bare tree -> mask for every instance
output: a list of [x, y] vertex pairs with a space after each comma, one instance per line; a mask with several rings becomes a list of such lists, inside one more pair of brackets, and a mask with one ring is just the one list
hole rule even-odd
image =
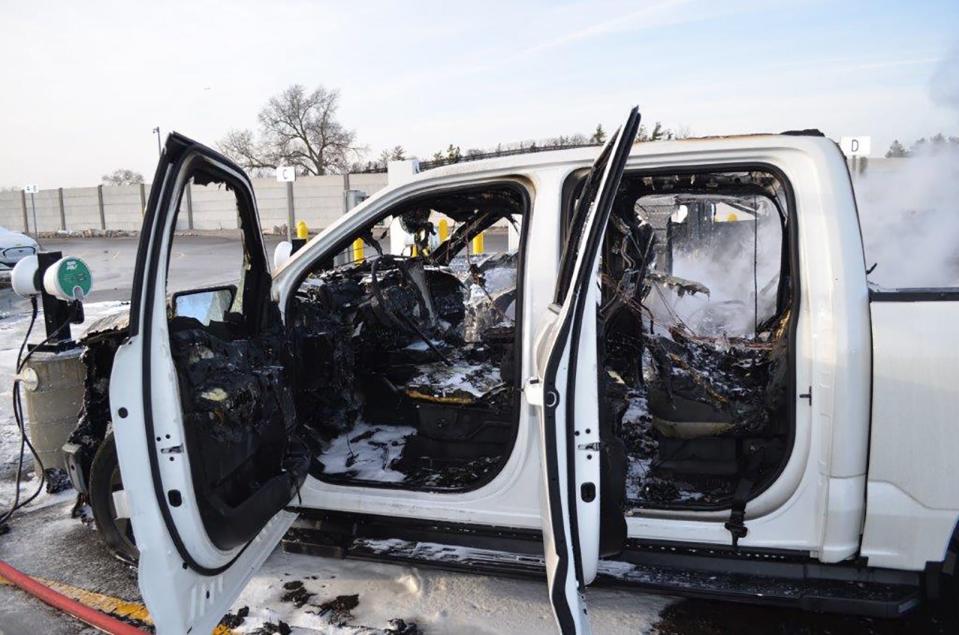
[[110, 186], [133, 185], [144, 183], [144, 177], [139, 173], [129, 169], [117, 169], [113, 173], [102, 176], [102, 184]]
[[219, 144], [221, 150], [247, 170], [259, 172], [285, 165], [293, 166], [299, 174], [321, 175], [346, 171], [353, 160], [358, 158], [366, 149], [357, 146], [355, 132], [344, 127], [336, 118], [339, 103], [339, 91], [320, 86], [308, 94], [302, 85], [296, 84], [270, 99], [258, 115], [259, 133], [255, 134], [251, 129], [231, 130]]

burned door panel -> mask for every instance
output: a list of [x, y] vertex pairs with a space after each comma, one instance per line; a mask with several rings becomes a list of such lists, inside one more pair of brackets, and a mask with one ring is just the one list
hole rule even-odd
[[[254, 338], [236, 336], [227, 325], [203, 326], [194, 318], [175, 318], [171, 322], [171, 349], [178, 376], [187, 442], [191, 450], [193, 478], [201, 502], [200, 512], [212, 541], [222, 550], [244, 544], [277, 510], [259, 501], [280, 498], [286, 503], [305, 478], [309, 457], [296, 432], [296, 415], [292, 390], [287, 371], [290, 353], [287, 340], [279, 323], [271, 332], [257, 334]], [[263, 493], [265, 483], [276, 492], [271, 495]]]

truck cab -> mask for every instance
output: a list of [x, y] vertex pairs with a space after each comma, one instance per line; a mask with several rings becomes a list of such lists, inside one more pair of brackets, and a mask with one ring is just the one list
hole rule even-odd
[[[283, 536], [290, 550], [430, 563], [493, 572], [546, 574], [557, 624], [564, 633], [590, 632], [584, 588], [596, 581], [683, 593], [894, 617], [914, 607], [947, 565], [959, 515], [959, 497], [947, 480], [959, 443], [948, 409], [956, 377], [956, 291], [869, 289], [855, 200], [843, 155], [833, 142], [814, 132], [634, 143], [640, 114], [634, 109], [604, 147], [537, 153], [448, 165], [393, 183], [336, 221], [271, 273], [249, 177], [227, 157], [179, 134], [170, 135], [157, 169], [142, 229], [128, 329], [113, 359], [108, 401], [123, 487], [113, 496], [128, 513], [139, 554], [139, 585], [159, 632], [209, 632]], [[234, 193], [244, 249], [235, 285], [167, 294], [180, 200], [188, 183], [213, 185]], [[476, 237], [499, 232], [506, 240], [497, 253], [478, 253]], [[388, 241], [391, 226], [410, 240]]]

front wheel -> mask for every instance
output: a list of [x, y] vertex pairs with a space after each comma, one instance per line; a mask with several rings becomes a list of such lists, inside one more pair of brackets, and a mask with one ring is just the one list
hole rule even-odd
[[133, 564], [137, 562], [139, 554], [134, 537], [130, 518], [118, 518], [113, 496], [114, 492], [123, 489], [114, 437], [111, 433], [106, 436], [95, 454], [90, 470], [89, 487], [89, 497], [93, 515], [100, 533], [108, 547], [118, 559]]

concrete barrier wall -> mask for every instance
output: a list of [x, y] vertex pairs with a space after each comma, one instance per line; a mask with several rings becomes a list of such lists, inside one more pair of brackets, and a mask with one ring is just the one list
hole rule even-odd
[[[34, 195], [38, 227], [41, 232], [100, 230], [117, 230], [136, 231], [141, 229], [145, 203], [150, 195], [150, 184], [141, 185], [68, 188], [62, 189], [63, 205], [61, 218], [60, 189], [42, 190]], [[354, 174], [299, 177], [293, 186], [293, 203], [295, 218], [306, 222], [312, 232], [320, 231], [345, 212], [344, 192], [348, 183], [349, 188], [363, 191], [370, 195], [387, 185], [387, 174]], [[192, 185], [191, 189], [192, 215], [193, 223], [191, 228], [187, 197], [182, 201], [177, 223], [178, 230], [213, 230], [238, 228], [234, 194], [218, 185], [200, 186]], [[287, 184], [271, 178], [258, 178], [253, 181], [263, 231], [269, 232], [288, 224]], [[21, 191], [0, 192], [0, 226], [16, 231], [34, 232], [30, 195], [26, 196], [28, 227], [24, 227]]]
[[344, 213], [344, 177], [340, 175], [321, 176], [301, 177], [294, 184], [294, 209], [297, 220], [304, 220], [311, 229], [325, 227]]
[[[238, 228], [238, 219], [236, 199], [235, 195], [223, 186], [214, 184], [204, 186], [192, 185], [191, 189], [192, 197], [193, 229], [202, 230], [234, 229]], [[181, 204], [180, 222], [178, 228], [183, 229], [182, 222], [187, 201], [183, 200]]]
[[[139, 230], [142, 225], [144, 206], [141, 200], [140, 185], [126, 185], [124, 186], [102, 186], [103, 202], [103, 207], [106, 229], [129, 230]], [[144, 202], [149, 194], [148, 190], [145, 186], [143, 196]], [[67, 226], [70, 231], [75, 228]]]
[[22, 191], [6, 191], [0, 193], [0, 226], [8, 229], [12, 231], [23, 231], [27, 229], [24, 224], [22, 208]]
[[67, 188], [63, 190], [64, 202], [64, 214], [68, 230], [101, 229], [101, 218], [98, 191], [98, 187], [89, 187], [85, 188]]
[[268, 232], [277, 227], [286, 226], [288, 217], [287, 194], [286, 183], [281, 183], [271, 179], [254, 179], [254, 187], [260, 219], [261, 229]]
[[358, 190], [362, 191], [371, 196], [377, 191], [386, 187], [388, 183], [387, 180], [387, 174], [383, 173], [365, 173], [361, 174], [353, 174], [349, 175], [349, 181], [350, 189]]
[[27, 194], [27, 210], [31, 225], [33, 225], [33, 214], [32, 205], [35, 204], [36, 214], [36, 222], [40, 232], [46, 232], [56, 231], [61, 229], [61, 224], [59, 198], [59, 190], [53, 189], [51, 190], [40, 190], [37, 194], [33, 195], [34, 199], [31, 203], [31, 196]]

